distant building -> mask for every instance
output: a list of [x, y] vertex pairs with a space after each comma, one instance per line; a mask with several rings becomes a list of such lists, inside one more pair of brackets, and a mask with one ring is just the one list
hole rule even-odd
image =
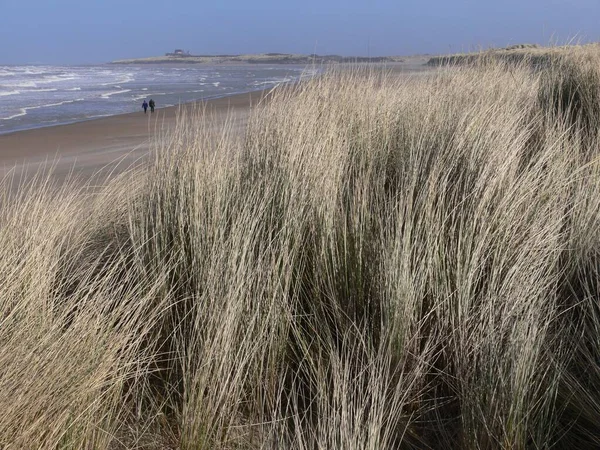
[[175, 49], [174, 51], [170, 53], [166, 53], [166, 56], [177, 56], [182, 57], [191, 56], [189, 52], [190, 51], [186, 52], [184, 50], [180, 49]]

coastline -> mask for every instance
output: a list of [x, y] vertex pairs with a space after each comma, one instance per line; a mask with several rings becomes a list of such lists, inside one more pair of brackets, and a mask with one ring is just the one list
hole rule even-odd
[[[252, 105], [256, 104], [278, 86], [302, 83], [302, 79], [263, 89], [257, 89], [246, 92], [209, 97], [172, 106], [159, 107], [154, 115], [141, 111], [84, 119], [71, 123], [57, 124], [7, 132], [0, 135], [0, 181], [9, 176], [26, 180], [41, 172], [51, 172], [53, 179], [61, 180], [74, 179], [86, 182], [93, 180], [98, 183], [106, 181], [105, 174], [111, 177], [143, 162], [150, 153], [152, 139], [162, 131], [175, 125], [178, 110], [195, 109], [200, 105], [204, 113], [216, 119], [212, 126], [217, 126], [230, 116], [235, 116], [235, 126], [240, 128], [245, 124]], [[397, 76], [426, 73], [436, 69], [421, 66], [421, 61], [410, 63], [375, 66], [386, 69]]]
[[[125, 116], [138, 113], [133, 111], [123, 113], [100, 115], [88, 117], [84, 117], [77, 119], [68, 121], [42, 125], [35, 125], [25, 128], [0, 132], [0, 137], [44, 128], [51, 128], [97, 120], [101, 120], [107, 118], [119, 116]], [[259, 88], [245, 91], [231, 92], [223, 94], [213, 95], [209, 95], [204, 98], [186, 101], [176, 105], [170, 104], [167, 106], [159, 107], [160, 110], [166, 110], [170, 108], [178, 108], [185, 105], [196, 104], [211, 102], [221, 99], [247, 94], [271, 90], [280, 85], [276, 85], [269, 88]], [[292, 84], [295, 82], [291, 82], [279, 83], [282, 84]], [[0, 152], [3, 150], [0, 146]]]
[[152, 139], [162, 130], [174, 126], [179, 111], [199, 109], [217, 119], [217, 124], [232, 115], [236, 118], [236, 126], [243, 126], [252, 107], [267, 95], [274, 88], [270, 88], [214, 98], [210, 98], [157, 109], [154, 115], [141, 111], [79, 121], [74, 123], [55, 125], [11, 132], [0, 135], [0, 177], [13, 176], [18, 178], [29, 177], [44, 169], [50, 169], [54, 178], [60, 180], [74, 178], [88, 180], [101, 173], [115, 175], [143, 161], [149, 153]]
[[310, 65], [357, 63], [400, 63], [412, 57], [400, 56], [355, 56], [304, 54], [290, 53], [270, 53], [215, 55], [194, 55], [178, 50], [182, 53], [168, 53], [164, 55], [116, 60], [107, 63], [115, 65], [144, 64], [179, 64], [214, 65], [245, 64]]

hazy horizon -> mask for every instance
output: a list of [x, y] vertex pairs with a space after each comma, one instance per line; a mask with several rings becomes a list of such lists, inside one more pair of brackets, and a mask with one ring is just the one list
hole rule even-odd
[[13, 0], [0, 0], [5, 22], [0, 29], [0, 39], [7, 44], [0, 47], [0, 64], [83, 64], [107, 62], [115, 59], [154, 56], [179, 48], [198, 54], [237, 54], [266, 52], [336, 54], [347, 56], [370, 56], [449, 53], [524, 43], [547, 44], [554, 41], [563, 43], [571, 39], [583, 42], [600, 40], [600, 3], [590, 0], [575, 0], [568, 3], [557, 0], [534, 0], [524, 4], [515, 0], [485, 5], [475, 1], [445, 2], [434, 0], [425, 5], [420, 2], [410, 1], [400, 4], [390, 1], [375, 1], [368, 5], [357, 0], [321, 2], [308, 0], [301, 4], [283, 4], [272, 0], [249, 3], [237, 0], [225, 3], [200, 4], [187, 0], [172, 4], [155, 0], [134, 0], [124, 3], [113, 0], [86, 3], [70, 0], [35, 4]]

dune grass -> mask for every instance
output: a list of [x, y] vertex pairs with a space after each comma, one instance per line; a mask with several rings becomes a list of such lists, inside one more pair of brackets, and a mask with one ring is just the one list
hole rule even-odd
[[560, 55], [547, 71], [500, 61], [401, 78], [375, 72], [334, 72], [291, 88], [281, 88], [254, 111], [242, 136], [227, 125], [217, 137], [203, 118], [185, 117], [156, 146], [156, 160], [140, 173], [126, 174], [99, 193], [44, 184], [2, 198], [0, 241], [0, 448], [175, 448], [190, 449], [315, 448], [382, 449], [597, 448], [600, 444], [600, 268], [599, 59], [593, 52]]

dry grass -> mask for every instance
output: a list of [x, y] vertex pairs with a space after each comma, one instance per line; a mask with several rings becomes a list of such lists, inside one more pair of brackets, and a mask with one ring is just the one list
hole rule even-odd
[[332, 73], [291, 89], [277, 89], [272, 100], [255, 111], [242, 138], [226, 126], [220, 139], [209, 133], [206, 123], [185, 116], [144, 173], [114, 181], [103, 193], [91, 195], [65, 187], [56, 192], [48, 185], [22, 192], [17, 201], [4, 197], [0, 241], [0, 448], [172, 448], [195, 449], [274, 448], [454, 448], [458, 449], [593, 448], [600, 446], [600, 306], [600, 172], [598, 142], [600, 80], [596, 53], [562, 55], [547, 71], [495, 62], [401, 79], [374, 73]]

